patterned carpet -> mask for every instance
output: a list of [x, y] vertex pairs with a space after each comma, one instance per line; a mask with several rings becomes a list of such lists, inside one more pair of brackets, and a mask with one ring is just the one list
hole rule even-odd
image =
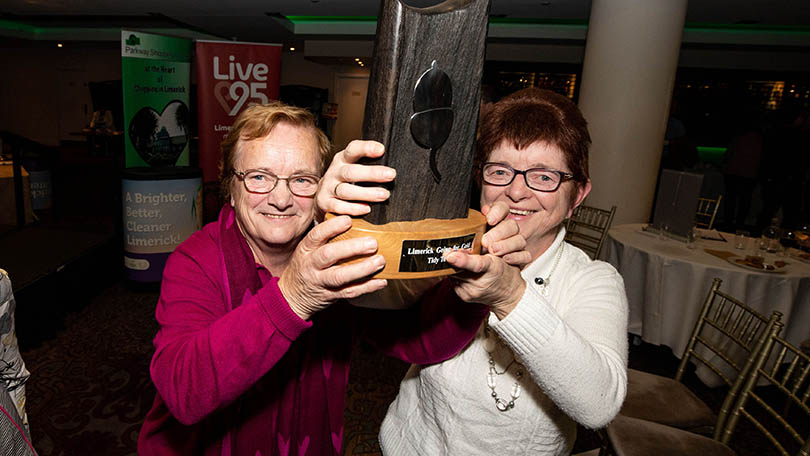
[[157, 329], [153, 314], [158, 293], [132, 291], [120, 282], [94, 298], [85, 309], [67, 316], [64, 329], [56, 337], [22, 354], [32, 375], [27, 385], [28, 411], [33, 442], [40, 455], [134, 455], [139, 428], [154, 396], [154, 389], [148, 376], [148, 365], [152, 350], [151, 339]]
[[[136, 290], [120, 281], [90, 299], [86, 307], [66, 317], [63, 329], [50, 339], [22, 353], [32, 377], [27, 384], [28, 410], [34, 446], [41, 456], [78, 455], [124, 456], [136, 454], [137, 435], [144, 417], [151, 405], [155, 391], [148, 374], [148, 366], [152, 351], [151, 341], [158, 327], [153, 316], [158, 294], [155, 290]], [[407, 368], [407, 364], [383, 356], [364, 344], [358, 344], [353, 361], [345, 415], [344, 446], [345, 454], [367, 456], [380, 454], [377, 438], [378, 429], [388, 405], [395, 397], [399, 381]]]
[[346, 407], [344, 413], [344, 454], [358, 456], [380, 455], [378, 437], [379, 428], [389, 405], [395, 398], [398, 390], [399, 383], [408, 369], [408, 364], [381, 354], [366, 344], [361, 342], [354, 351], [346, 399]]

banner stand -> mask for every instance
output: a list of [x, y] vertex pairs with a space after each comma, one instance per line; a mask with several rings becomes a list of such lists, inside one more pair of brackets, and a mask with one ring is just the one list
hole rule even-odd
[[122, 172], [123, 231], [125, 276], [133, 282], [149, 283], [160, 281], [167, 258], [172, 251], [202, 226], [202, 204], [201, 169], [193, 167], [140, 167], [127, 169]]

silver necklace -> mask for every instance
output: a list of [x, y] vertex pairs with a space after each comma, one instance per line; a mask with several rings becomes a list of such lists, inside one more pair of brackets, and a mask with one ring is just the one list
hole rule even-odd
[[[517, 359], [513, 354], [512, 360], [503, 370], [499, 372], [496, 367], [493, 355], [498, 343], [501, 343], [487, 323], [485, 323], [484, 330], [485, 339], [484, 344], [485, 351], [488, 353], [488, 365], [487, 384], [491, 392], [491, 396], [495, 402], [496, 408], [502, 413], [514, 408], [515, 402], [519, 397], [521, 392], [521, 388], [520, 381], [524, 374], [525, 368]], [[512, 365], [516, 366], [515, 376], [516, 380], [511, 389], [510, 394], [510, 400], [501, 399], [496, 391], [497, 377], [504, 374], [510, 369]], [[564, 246], [563, 242], [558, 249], [554, 263], [549, 273], [545, 278], [541, 277], [535, 277], [534, 282], [541, 287], [541, 294], [546, 297], [549, 295], [549, 287], [550, 279], [558, 266]]]
[[[493, 354], [498, 343], [497, 336], [491, 329], [488, 324], [485, 324], [484, 329], [485, 338], [484, 347], [488, 354], [489, 358], [489, 364], [487, 378], [487, 384], [491, 391], [491, 397], [494, 399], [497, 410], [505, 412], [514, 407], [516, 401], [520, 395], [521, 391], [520, 381], [522, 378], [525, 368], [514, 356], [511, 362], [500, 373], [497, 369], [493, 358]], [[510, 392], [510, 400], [506, 401], [499, 397], [496, 390], [497, 377], [506, 373], [512, 365], [516, 365], [516, 380]]]

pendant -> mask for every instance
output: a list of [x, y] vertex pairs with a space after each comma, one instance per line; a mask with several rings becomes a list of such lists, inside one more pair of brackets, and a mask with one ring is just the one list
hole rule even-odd
[[484, 340], [483, 345], [484, 343], [484, 348], [487, 353], [493, 353], [496, 347], [496, 341], [493, 337], [489, 336], [487, 336]]
[[550, 282], [550, 275], [548, 278], [536, 277], [534, 281], [536, 285], [540, 286], [540, 292], [542, 296], [547, 297], [548, 297], [549, 293], [548, 287]]
[[498, 410], [499, 411], [504, 412], [515, 406], [515, 402], [509, 403], [507, 403], [499, 399], [495, 399], [495, 406]]

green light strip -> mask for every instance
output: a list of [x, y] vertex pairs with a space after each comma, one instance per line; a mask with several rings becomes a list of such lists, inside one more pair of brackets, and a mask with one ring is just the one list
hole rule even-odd
[[0, 20], [0, 30], [3, 30], [31, 35], [41, 38], [48, 35], [71, 34], [78, 34], [88, 30], [100, 31], [108, 29], [104, 28], [70, 27], [38, 27], [7, 20]]
[[0, 19], [0, 29], [4, 29], [4, 30], [21, 32], [26, 33], [37, 34], [41, 31], [37, 28], [32, 26], [11, 21], [5, 20]]
[[[690, 22], [685, 24], [684, 29], [688, 31], [704, 31], [738, 33], [743, 32], [747, 33], [788, 34], [810, 34], [810, 26], [802, 25], [776, 25], [704, 23]], [[488, 23], [502, 25], [543, 25], [566, 26], [581, 28], [588, 28], [588, 21], [583, 19], [564, 19], [530, 18], [491, 17]], [[295, 24], [365, 22], [377, 22], [377, 16], [284, 16]]]
[[352, 23], [365, 22], [372, 22], [376, 23], [378, 17], [374, 16], [284, 16], [286, 19], [295, 24], [328, 23], [344, 23], [348, 22]]
[[[492, 17], [488, 20], [490, 24], [511, 24], [534, 25], [563, 25], [581, 27], [587, 27], [588, 23], [586, 20], [573, 19], [569, 20], [565, 19], [547, 19], [525, 18], [512, 18]], [[284, 16], [286, 19], [295, 24], [330, 23], [363, 22], [376, 22], [378, 18], [375, 16]]]
[[699, 153], [715, 154], [722, 154], [726, 153], [727, 149], [726, 147], [721, 147], [701, 146], [697, 146], [697, 149]]
[[[684, 31], [730, 33], [766, 34], [801, 35], [810, 35], [810, 25], [778, 25], [744, 24], [700, 23], [691, 22], [685, 24]], [[580, 19], [555, 19], [491, 17], [488, 22], [492, 25], [558, 26], [587, 29], [589, 21]], [[320, 24], [355, 23], [373, 24], [377, 21], [377, 16], [285, 16], [285, 18], [294, 24]], [[0, 19], [0, 30], [29, 34], [38, 36], [61, 33], [68, 33], [87, 29], [80, 27], [39, 27], [12, 21]]]
[[721, 163], [726, 153], [727, 149], [726, 147], [717, 147], [701, 146], [697, 146], [698, 156], [699, 160], [709, 163]]
[[775, 25], [753, 24], [733, 24], [711, 23], [701, 23], [691, 22], [685, 24], [685, 30], [696, 31], [731, 32], [760, 33], [777, 34], [810, 34], [810, 26], [802, 25]]

